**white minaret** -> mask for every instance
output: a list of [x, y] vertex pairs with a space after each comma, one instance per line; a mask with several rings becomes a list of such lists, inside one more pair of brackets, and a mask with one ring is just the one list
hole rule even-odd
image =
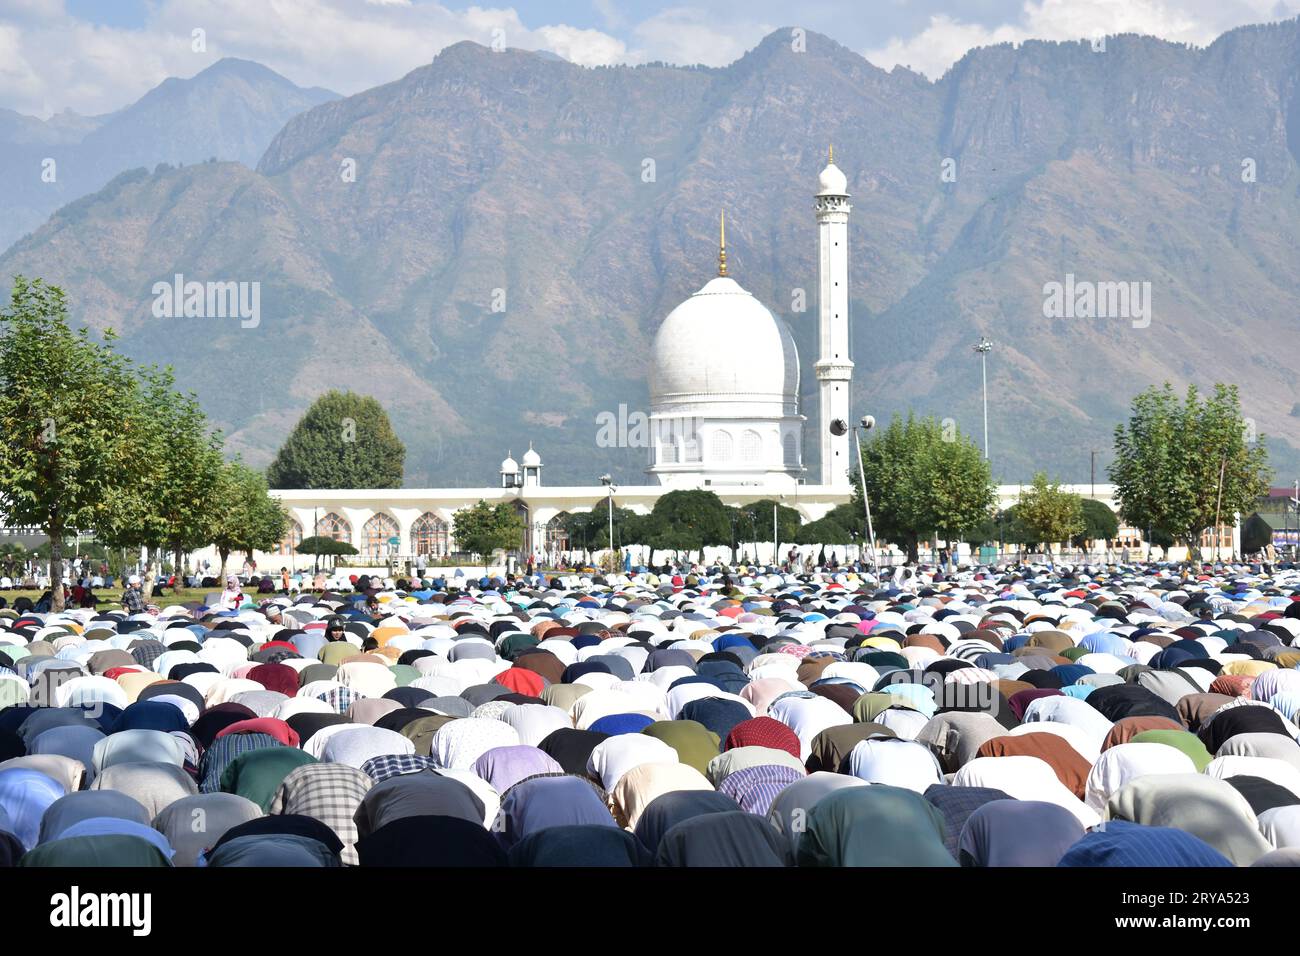
[[834, 164], [832, 148], [828, 164], [819, 176], [819, 190], [814, 198], [818, 227], [818, 257], [819, 357], [814, 367], [819, 386], [819, 417], [818, 422], [822, 485], [848, 488], [851, 484], [849, 476], [850, 432], [837, 436], [831, 434], [829, 426], [837, 419], [849, 424], [850, 390], [853, 364], [849, 357], [848, 232], [849, 200], [846, 175]]

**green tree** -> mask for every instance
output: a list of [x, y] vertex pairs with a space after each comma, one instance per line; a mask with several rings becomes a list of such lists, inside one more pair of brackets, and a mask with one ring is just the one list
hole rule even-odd
[[274, 488], [317, 489], [353, 488], [358, 489], [398, 488], [402, 485], [405, 448], [394, 432], [386, 412], [375, 398], [348, 392], [330, 391], [313, 402], [291, 432], [267, 470], [268, 483]]
[[453, 516], [453, 535], [458, 546], [467, 551], [481, 555], [486, 560], [497, 549], [514, 550], [523, 546], [524, 521], [507, 502], [490, 505], [481, 499], [473, 506], [459, 510]]
[[69, 531], [112, 525], [152, 464], [151, 443], [138, 441], [144, 426], [135, 373], [129, 361], [115, 350], [112, 331], [105, 332], [103, 344], [92, 341], [87, 329], [73, 330], [69, 323], [65, 296], [60, 288], [19, 276], [14, 281], [10, 302], [0, 318], [0, 507], [8, 524], [38, 526], [51, 540], [52, 610], [63, 609], [62, 547]]
[[1102, 502], [1091, 499], [1082, 499], [1081, 504], [1084, 529], [1073, 537], [1072, 544], [1077, 548], [1090, 547], [1092, 543], [1099, 541], [1110, 541], [1117, 536], [1119, 528], [1118, 515]]
[[265, 476], [238, 460], [223, 463], [219, 471], [214, 498], [218, 506], [209, 529], [211, 541], [216, 547], [221, 560], [219, 579], [224, 580], [228, 558], [232, 551], [243, 551], [251, 555], [254, 550], [267, 552], [273, 550], [285, 536], [288, 526], [288, 515], [279, 501], [270, 495]]
[[846, 530], [855, 542], [867, 538], [865, 515], [859, 493], [855, 501], [849, 501], [837, 506], [827, 513], [822, 520], [830, 520]]
[[677, 490], [663, 495], [656, 502], [651, 515], [651, 521], [644, 524], [642, 529], [646, 539], [643, 543], [654, 549], [681, 552], [697, 551], [705, 547], [727, 545], [731, 541], [732, 528], [726, 507], [714, 492], [705, 490]]
[[317, 559], [322, 556], [329, 556], [333, 557], [358, 554], [357, 549], [348, 542], [340, 541], [324, 535], [314, 535], [306, 538], [298, 545], [297, 550], [302, 553], [313, 555]]
[[780, 542], [786, 544], [795, 543], [802, 525], [802, 517], [795, 508], [779, 503], [772, 499], [760, 499], [760, 500], [739, 506], [738, 528], [754, 528], [755, 540], [771, 540], [773, 532], [773, 514], [776, 507], [776, 528]]
[[1028, 488], [1023, 489], [1016, 506], [1019, 519], [1028, 533], [1033, 543], [1043, 543], [1050, 556], [1052, 542], [1067, 541], [1076, 534], [1082, 532], [1085, 526], [1080, 496], [1062, 489], [1059, 483], [1049, 481], [1045, 472], [1037, 472]]
[[212, 430], [194, 394], [182, 395], [176, 391], [171, 369], [147, 371], [145, 399], [150, 421], [148, 430], [152, 440], [159, 443], [156, 460], [162, 464], [155, 481], [144, 484], [145, 497], [152, 511], [159, 536], [151, 544], [165, 545], [171, 552], [178, 572], [183, 566], [183, 554], [212, 543], [214, 531], [230, 506], [221, 493], [224, 462], [221, 453], [221, 436]]
[[847, 545], [856, 539], [849, 531], [828, 515], [820, 519], [801, 526], [794, 539], [796, 544]]
[[1203, 398], [1195, 386], [1189, 386], [1182, 401], [1168, 382], [1162, 388], [1151, 387], [1134, 398], [1129, 421], [1115, 428], [1115, 457], [1108, 469], [1125, 521], [1138, 528], [1162, 529], [1188, 547], [1193, 561], [1200, 558], [1200, 534], [1219, 520], [1231, 520], [1235, 513], [1250, 511], [1254, 500], [1266, 492], [1272, 474], [1263, 435], [1250, 442], [1236, 387], [1217, 383], [1211, 395]]
[[[997, 498], [989, 464], [973, 441], [962, 433], [951, 433], [932, 417], [918, 419], [910, 413], [906, 420], [895, 417], [888, 427], [862, 446], [863, 470], [871, 502], [876, 537], [903, 545], [911, 562], [918, 558], [920, 540], [933, 534], [954, 542], [962, 539], [986, 519]], [[859, 486], [855, 484], [853, 505], [860, 512], [863, 506]]]

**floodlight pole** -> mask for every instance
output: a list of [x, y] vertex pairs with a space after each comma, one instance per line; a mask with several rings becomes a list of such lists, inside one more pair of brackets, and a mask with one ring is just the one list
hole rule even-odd
[[855, 425], [853, 429], [853, 434], [865, 514], [870, 549], [872, 566], [878, 568], [878, 558], [876, 550], [876, 546], [863, 465], [860, 436], [858, 434], [859, 426]]
[[973, 347], [974, 351], [980, 355], [982, 370], [983, 402], [984, 452], [984, 459], [989, 460], [988, 413], [987, 370], [986, 360], [987, 356], [992, 347], [992, 342], [982, 335], [980, 341]]

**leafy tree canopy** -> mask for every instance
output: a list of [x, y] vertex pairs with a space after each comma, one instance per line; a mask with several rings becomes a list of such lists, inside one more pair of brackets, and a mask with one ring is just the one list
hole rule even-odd
[[359, 489], [397, 488], [402, 485], [405, 448], [394, 432], [386, 412], [375, 398], [348, 392], [330, 391], [313, 402], [291, 432], [267, 470], [268, 481], [273, 488], [312, 489], [354, 488]]

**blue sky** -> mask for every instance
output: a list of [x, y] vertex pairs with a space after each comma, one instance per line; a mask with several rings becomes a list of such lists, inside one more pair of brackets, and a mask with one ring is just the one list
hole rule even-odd
[[[68, 108], [86, 114], [123, 107], [169, 76], [191, 76], [223, 56], [240, 56], [266, 64], [301, 85], [321, 85], [348, 94], [394, 79], [432, 59], [445, 45], [467, 39], [489, 44], [496, 30], [509, 46], [549, 50], [582, 65], [663, 61], [720, 65], [732, 62], [778, 26], [798, 26], [828, 35], [886, 69], [903, 64], [936, 79], [971, 47], [1034, 38], [1062, 40], [1133, 31], [1203, 46], [1235, 26], [1288, 18], [1300, 12], [1300, 0], [803, 0], [708, 0], [694, 4], [668, 0], [521, 0], [473, 4], [428, 0], [123, 0], [0, 0], [0, 106], [44, 117]], [[202, 30], [203, 43], [195, 45], [194, 30]]]

